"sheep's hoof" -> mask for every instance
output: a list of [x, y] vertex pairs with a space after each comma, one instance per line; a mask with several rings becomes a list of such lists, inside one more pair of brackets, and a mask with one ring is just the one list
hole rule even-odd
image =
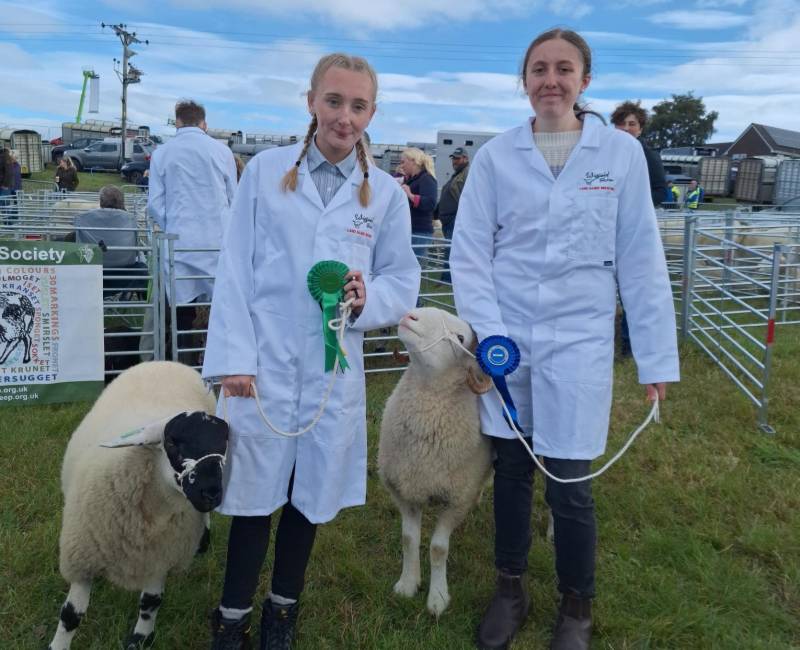
[[406, 597], [413, 597], [417, 592], [419, 585], [418, 581], [405, 580], [402, 578], [396, 582], [393, 589], [396, 594]]
[[146, 636], [137, 633], [133, 633], [130, 635], [122, 646], [124, 650], [141, 650], [146, 648], [150, 648], [153, 644], [155, 639], [155, 633], [153, 632]]
[[438, 591], [431, 591], [428, 596], [427, 603], [427, 608], [430, 613], [435, 616], [438, 617], [446, 610], [450, 602], [450, 596], [446, 591], [443, 593], [437, 590]]

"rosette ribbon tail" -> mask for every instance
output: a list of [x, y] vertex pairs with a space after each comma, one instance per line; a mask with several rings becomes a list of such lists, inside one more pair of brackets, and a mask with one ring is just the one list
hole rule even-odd
[[337, 355], [340, 359], [340, 367], [343, 369], [347, 367], [347, 363], [345, 359], [337, 339], [336, 331], [329, 326], [329, 322], [337, 317], [338, 295], [327, 293], [323, 293], [321, 303], [323, 313], [322, 318], [323, 335], [325, 350], [325, 372], [333, 371]]
[[[500, 394], [508, 412], [503, 412], [504, 418], [509, 427], [513, 430], [514, 426], [521, 433], [526, 433], [520, 425], [518, 417], [518, 413], [512, 398], [508, 389], [507, 383], [504, 376], [496, 376], [492, 378]], [[510, 413], [511, 420], [508, 419]]]

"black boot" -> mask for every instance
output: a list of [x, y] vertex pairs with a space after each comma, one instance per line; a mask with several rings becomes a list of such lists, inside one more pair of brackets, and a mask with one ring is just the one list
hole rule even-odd
[[584, 599], [564, 594], [560, 607], [550, 646], [550, 650], [588, 650], [590, 644], [592, 627], [591, 606], [591, 599]]
[[524, 576], [513, 576], [499, 570], [497, 577], [496, 591], [480, 623], [477, 635], [477, 647], [483, 650], [505, 650], [524, 622], [530, 609], [530, 600], [525, 587]]
[[250, 613], [246, 614], [242, 619], [228, 619], [222, 616], [219, 609], [215, 609], [212, 614], [211, 620], [212, 638], [211, 650], [250, 650]]
[[261, 634], [259, 650], [291, 650], [299, 608], [298, 602], [287, 605], [274, 604], [269, 598], [264, 601], [262, 609], [262, 616], [260, 630]]

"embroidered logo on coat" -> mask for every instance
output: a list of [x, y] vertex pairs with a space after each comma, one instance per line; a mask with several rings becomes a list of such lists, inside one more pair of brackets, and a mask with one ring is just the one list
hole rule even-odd
[[615, 179], [611, 177], [610, 171], [604, 171], [587, 171], [582, 180], [582, 185], [578, 186], [580, 191], [609, 191], [614, 192], [616, 189], [616, 183]]
[[346, 232], [370, 239], [374, 236], [371, 231], [374, 231], [374, 218], [361, 213], [355, 213], [353, 219], [353, 228], [348, 228]]

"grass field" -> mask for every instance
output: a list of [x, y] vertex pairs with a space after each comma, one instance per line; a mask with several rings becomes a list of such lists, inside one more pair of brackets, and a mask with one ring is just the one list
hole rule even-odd
[[[121, 185], [126, 184], [117, 172], [78, 172], [79, 184], [77, 190], [81, 192], [97, 191], [106, 185]], [[56, 174], [56, 166], [50, 163], [45, 170], [31, 174], [30, 180], [52, 182]]]
[[[662, 423], [647, 430], [618, 465], [595, 482], [599, 527], [598, 568], [594, 647], [607, 649], [694, 648], [788, 649], [800, 647], [800, 402], [799, 332], [778, 329], [770, 421], [778, 433], [770, 438], [756, 431], [754, 409], [695, 347], [682, 348], [682, 383], [672, 387], [662, 410]], [[491, 490], [452, 539], [449, 572], [452, 605], [437, 622], [425, 611], [425, 593], [407, 601], [390, 591], [400, 572], [400, 520], [376, 476], [377, 435], [383, 404], [398, 377], [384, 373], [368, 379], [369, 469], [368, 506], [346, 511], [319, 532], [302, 603], [298, 649], [448, 650], [472, 647], [473, 633], [493, 586]], [[66, 586], [58, 572], [58, 538], [61, 508], [58, 467], [69, 435], [86, 410], [85, 404], [5, 409], [0, 444], [0, 649], [43, 649], [53, 633]], [[188, 573], [170, 577], [157, 627], [156, 649], [200, 649], [208, 647], [207, 614], [220, 596], [228, 521], [214, 516], [211, 552], [197, 559]], [[551, 546], [545, 541], [546, 513], [537, 476], [533, 547], [528, 578], [533, 597], [532, 615], [514, 648], [546, 649], [557, 602]], [[97, 581], [87, 616], [77, 633], [74, 648], [104, 650], [117, 646], [134, 622], [137, 596]], [[647, 412], [642, 388], [636, 384], [634, 363], [617, 363], [610, 449], [614, 452]], [[264, 570], [259, 599], [269, 584]], [[426, 520], [425, 544], [430, 537], [430, 520]], [[423, 558], [423, 581], [428, 572]]]

